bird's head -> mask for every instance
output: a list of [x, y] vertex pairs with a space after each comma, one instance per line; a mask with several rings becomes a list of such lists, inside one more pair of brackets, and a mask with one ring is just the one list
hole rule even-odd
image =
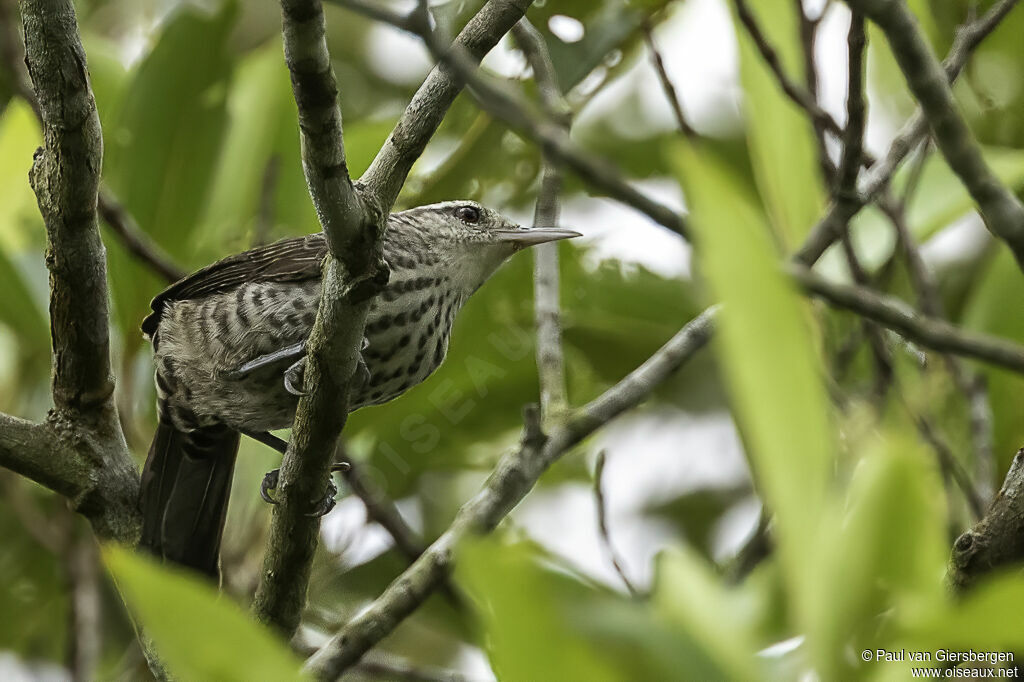
[[529, 246], [580, 236], [578, 231], [557, 227], [523, 227], [505, 217], [496, 211], [469, 200], [438, 203], [413, 209], [391, 216], [403, 223], [416, 225], [428, 248], [438, 254], [454, 269], [469, 291], [474, 290], [485, 282], [508, 257]]

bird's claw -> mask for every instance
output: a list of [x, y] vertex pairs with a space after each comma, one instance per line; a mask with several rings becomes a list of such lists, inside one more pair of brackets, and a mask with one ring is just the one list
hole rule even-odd
[[[324, 496], [313, 511], [306, 513], [307, 517], [321, 517], [329, 513], [336, 505], [335, 497], [338, 493], [338, 489], [332, 478], [329, 478], [327, 488]], [[271, 494], [277, 487], [279, 481], [280, 469], [274, 469], [265, 475], [260, 487], [260, 495], [265, 502], [275, 505], [280, 504]], [[350, 465], [346, 462], [340, 462], [331, 466], [330, 473], [349, 471]]]
[[333, 480], [329, 478], [325, 495], [320, 502], [317, 508], [310, 512], [306, 513], [306, 517], [321, 517], [326, 515], [335, 507], [336, 503], [335, 497], [338, 493], [338, 489]]
[[[304, 388], [304, 376], [307, 357], [303, 356], [286, 369], [284, 373], [284, 385], [287, 392], [292, 395], [299, 397], [307, 396], [308, 392]], [[370, 381], [370, 373], [367, 365], [360, 352], [357, 356], [357, 365], [353, 377], [356, 386], [364, 386]], [[361, 345], [361, 351], [366, 349], [369, 345], [369, 340], [364, 336]]]
[[260, 487], [260, 494], [262, 499], [269, 504], [276, 505], [280, 503], [269, 493], [276, 489], [279, 479], [280, 473], [280, 469], [275, 469], [266, 473]]
[[306, 357], [302, 357], [288, 368], [284, 374], [284, 385], [287, 392], [298, 397], [309, 395], [304, 389], [304, 375], [306, 364]]

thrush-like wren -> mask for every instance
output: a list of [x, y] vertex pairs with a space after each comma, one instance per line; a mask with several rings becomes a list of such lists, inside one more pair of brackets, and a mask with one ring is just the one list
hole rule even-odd
[[[291, 426], [302, 387], [305, 340], [312, 329], [321, 293], [321, 264], [328, 251], [323, 233], [284, 240], [223, 259], [175, 283], [152, 300], [152, 312], [141, 325], [154, 347], [159, 421], [143, 474], [140, 501], [143, 517], [142, 546], [167, 559], [215, 576], [239, 434], [251, 435], [267, 442], [266, 432]], [[382, 249], [392, 274], [389, 282], [369, 308], [361, 357], [369, 377], [351, 386], [350, 409], [387, 402], [426, 379], [444, 360], [454, 319], [464, 302], [513, 254], [527, 246], [577, 236], [575, 231], [551, 227], [525, 228], [472, 201], [433, 204], [390, 215]]]

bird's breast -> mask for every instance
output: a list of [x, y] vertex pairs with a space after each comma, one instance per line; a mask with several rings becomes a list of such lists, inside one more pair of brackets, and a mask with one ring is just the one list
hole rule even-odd
[[368, 314], [366, 328], [367, 347], [362, 353], [371, 377], [353, 404], [359, 406], [377, 404], [390, 400], [423, 381], [438, 368], [445, 358], [454, 317], [461, 305], [461, 297], [454, 289], [443, 286], [444, 278], [429, 278], [429, 283], [418, 286], [403, 285], [400, 281], [398, 295], [387, 296], [391, 288], [374, 303]]

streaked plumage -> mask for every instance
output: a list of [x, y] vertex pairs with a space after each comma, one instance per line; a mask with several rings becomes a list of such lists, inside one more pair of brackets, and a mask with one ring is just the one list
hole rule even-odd
[[[154, 344], [160, 425], [144, 473], [141, 502], [144, 518], [143, 545], [172, 560], [215, 574], [217, 553], [239, 432], [257, 433], [291, 426], [298, 399], [284, 388], [283, 373], [294, 360], [286, 358], [237, 377], [237, 370], [246, 363], [304, 340], [312, 328], [320, 298], [321, 263], [328, 250], [324, 236], [317, 234], [282, 241], [224, 259], [172, 285], [153, 300], [153, 312], [141, 325]], [[575, 235], [567, 231], [524, 230], [495, 212], [469, 202], [447, 202], [390, 215], [383, 252], [392, 272], [389, 283], [369, 309], [365, 331], [368, 346], [361, 352], [371, 377], [350, 399], [352, 409], [389, 401], [427, 378], [445, 359], [454, 318], [465, 301], [509, 256], [526, 245]]]

